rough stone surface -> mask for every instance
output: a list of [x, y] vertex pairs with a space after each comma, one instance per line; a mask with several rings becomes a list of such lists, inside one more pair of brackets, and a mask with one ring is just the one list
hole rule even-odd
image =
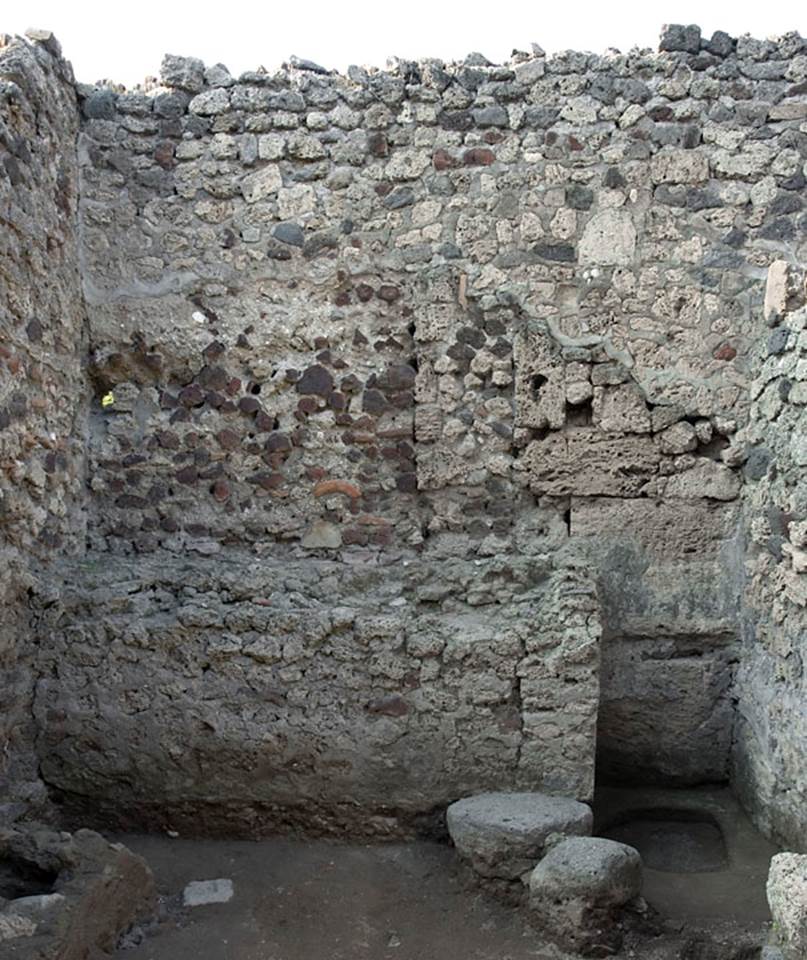
[[82, 369], [85, 318], [79, 280], [77, 237], [78, 165], [74, 145], [79, 123], [72, 73], [47, 38], [30, 45], [20, 40], [0, 44], [0, 529], [0, 825], [25, 811], [42, 813], [45, 796], [32, 747], [34, 735], [31, 704], [34, 683], [31, 595], [39, 589], [52, 596], [56, 584], [48, 569], [50, 561], [83, 547], [84, 427], [85, 380]]
[[[543, 558], [447, 560], [432, 568], [416, 562], [371, 566], [324, 559], [279, 563], [221, 552], [182, 561], [181, 576], [159, 558], [107, 557], [103, 567], [88, 560], [59, 606], [48, 611], [48, 678], [39, 683], [36, 713], [43, 725], [39, 741], [45, 777], [70, 807], [106, 826], [171, 827], [184, 835], [225, 834], [256, 836], [295, 826], [313, 832], [387, 837], [436, 827], [432, 811], [474, 791], [539, 783], [554, 793], [591, 796], [598, 692], [596, 660], [599, 633], [593, 592], [585, 589], [582, 571], [546, 568]], [[85, 660], [96, 663], [93, 698], [83, 697]], [[72, 625], [68, 633], [57, 626], [62, 616]], [[166, 778], [167, 764], [178, 772]]]
[[0, 952], [5, 960], [66, 960], [76, 958], [109, 956], [115, 950], [120, 934], [138, 920], [149, 919], [156, 906], [155, 886], [151, 872], [145, 862], [121, 844], [110, 843], [92, 830], [79, 830], [73, 835], [31, 823], [0, 831], [0, 862], [21, 868], [23, 876], [51, 877], [53, 892], [0, 900]]
[[[795, 34], [765, 42], [666, 27], [659, 52], [515, 56], [511, 65], [393, 61], [388, 70], [323, 73], [309, 61], [232, 78], [223, 65], [167, 56], [159, 83], [136, 90], [75, 84], [51, 34], [2, 44], [0, 186], [12, 228], [4, 231], [0, 429], [4, 529], [10, 530], [9, 583], [3, 630], [3, 797], [35, 798], [34, 728], [44, 773], [59, 794], [153, 824], [161, 807], [190, 822], [243, 830], [288, 819], [386, 832], [387, 821], [421, 816], [458, 796], [502, 786], [589, 797], [593, 782], [600, 666], [610, 688], [602, 719], [643, 757], [653, 736], [639, 725], [659, 708], [682, 744], [647, 776], [691, 782], [730, 770], [760, 824], [795, 847], [804, 839], [802, 620], [805, 598], [803, 469], [807, 466], [803, 300], [805, 42]], [[479, 645], [455, 661], [448, 637], [460, 625]], [[384, 613], [381, 635], [364, 633], [363, 618]], [[650, 680], [644, 657], [673, 664]], [[85, 550], [81, 563], [43, 564]], [[322, 634], [312, 610], [332, 618]], [[374, 815], [346, 802], [357, 795]], [[689, 708], [675, 708], [683, 684]]]
[[602, 955], [598, 950], [616, 951], [621, 944], [621, 932], [618, 925], [620, 909], [638, 897], [641, 889], [642, 873], [641, 858], [636, 850], [624, 844], [598, 837], [570, 837], [553, 846], [531, 873], [529, 880], [529, 903], [532, 914], [540, 928], [562, 947], [585, 954]]
[[767, 894], [773, 920], [773, 933], [782, 950], [786, 960], [794, 960], [807, 954], [807, 856], [790, 853], [782, 853], [773, 857], [767, 884]]
[[753, 365], [756, 376], [751, 388], [752, 405], [750, 418], [739, 439], [750, 453], [745, 466], [745, 508], [748, 542], [744, 557], [745, 583], [742, 600], [742, 648], [737, 673], [736, 693], [738, 704], [734, 749], [734, 780], [746, 806], [766, 832], [791, 850], [807, 852], [807, 686], [807, 673], [804, 668], [807, 619], [807, 527], [804, 522], [807, 499], [807, 473], [800, 446], [807, 435], [807, 407], [799, 403], [796, 388], [807, 379], [807, 317], [803, 271], [791, 267], [783, 273], [777, 264], [773, 269], [774, 283], [782, 286], [786, 312], [777, 320], [789, 333], [780, 353], [769, 354], [766, 333], [761, 330]]
[[551, 834], [590, 834], [592, 826], [592, 814], [589, 807], [574, 800], [537, 793], [487, 793], [460, 800], [449, 806], [446, 815], [449, 834], [460, 855], [469, 862], [476, 873], [485, 878], [518, 879], [542, 857], [547, 839]]

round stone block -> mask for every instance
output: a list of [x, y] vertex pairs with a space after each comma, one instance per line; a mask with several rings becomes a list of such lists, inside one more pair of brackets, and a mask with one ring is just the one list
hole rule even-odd
[[589, 835], [592, 827], [592, 813], [588, 806], [575, 800], [538, 793], [520, 792], [516, 793], [488, 793], [462, 799], [449, 806], [447, 812], [448, 831], [459, 853], [479, 875], [488, 878], [517, 879], [541, 858], [547, 838], [553, 833]]
[[584, 907], [595, 908], [621, 906], [636, 898], [640, 893], [642, 877], [642, 864], [640, 855], [634, 848], [615, 841], [597, 837], [581, 837], [575, 836], [562, 841], [552, 848], [534, 869], [530, 878], [530, 904], [543, 910], [547, 904], [577, 901]]

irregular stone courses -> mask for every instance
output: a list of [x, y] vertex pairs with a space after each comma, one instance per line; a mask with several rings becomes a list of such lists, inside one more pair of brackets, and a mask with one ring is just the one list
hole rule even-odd
[[[292, 792], [309, 800], [308, 826], [362, 821], [343, 801], [349, 787], [382, 816], [377, 784], [409, 815], [492, 786], [591, 796], [601, 661], [618, 741], [652, 712], [683, 748], [667, 750], [648, 776], [681, 783], [732, 776], [748, 785], [746, 803], [775, 835], [803, 843], [803, 761], [797, 716], [805, 695], [798, 651], [805, 447], [798, 430], [804, 376], [798, 271], [776, 265], [804, 263], [807, 42], [793, 33], [771, 42], [673, 25], [664, 29], [660, 52], [515, 54], [509, 64], [395, 61], [387, 72], [352, 67], [344, 77], [304, 61], [236, 76], [192, 58], [166, 56], [160, 80], [136, 90], [75, 85], [51, 35], [3, 44], [0, 113], [0, 189], [11, 218], [3, 269], [13, 278], [0, 317], [12, 345], [0, 359], [12, 389], [0, 388], [1, 493], [18, 554], [33, 573], [5, 591], [19, 616], [0, 650], [11, 673], [3, 732], [34, 785], [27, 618], [37, 613], [42, 679], [36, 695], [43, 769], [53, 785], [152, 821], [163, 803], [174, 815], [249, 831], [254, 823], [239, 797], [267, 806], [253, 821], [277, 822]], [[478, 643], [480, 671], [399, 653], [404, 637], [452, 633]], [[345, 625], [253, 623], [269, 592], [302, 617], [315, 597], [328, 618], [349, 595], [353, 612]], [[388, 619], [367, 662], [354, 624], [382, 609]], [[87, 563], [41, 567], [39, 559], [85, 547]], [[130, 727], [152, 732], [139, 760], [120, 737]], [[354, 665], [355, 696], [340, 699], [341, 656]], [[613, 762], [633, 766], [649, 747], [639, 738]], [[207, 597], [208, 611], [186, 621], [189, 590]], [[245, 582], [230, 612], [228, 562]], [[37, 141], [30, 123], [40, 100], [47, 108]], [[692, 701], [683, 712], [673, 693], [683, 683]], [[220, 777], [210, 775], [224, 754], [234, 761]], [[339, 719], [322, 725], [319, 697]], [[270, 661], [257, 668], [248, 650], [264, 650]], [[367, 743], [368, 723], [389, 741]], [[150, 633], [130, 620], [141, 607]], [[339, 654], [315, 656], [317, 642]]]

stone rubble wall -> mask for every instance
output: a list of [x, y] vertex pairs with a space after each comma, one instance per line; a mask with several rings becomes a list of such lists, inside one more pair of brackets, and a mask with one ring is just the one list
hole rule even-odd
[[461, 535], [457, 550], [509, 550], [514, 528], [533, 504], [578, 497], [658, 498], [680, 504], [737, 498], [741, 456], [731, 439], [748, 414], [748, 355], [766, 267], [802, 237], [807, 61], [803, 39], [712, 41], [696, 48], [670, 33], [660, 54], [523, 56], [496, 67], [475, 56], [459, 65], [399, 62], [391, 72], [349, 71], [348, 77], [295, 68], [231, 77], [223, 67], [168, 56], [159, 86], [139, 93], [82, 87], [82, 247], [97, 394], [114, 389], [116, 405], [94, 411], [91, 448], [95, 547], [105, 550], [183, 549], [191, 540], [417, 547], [427, 538]]
[[[514, 560], [526, 550], [576, 551], [599, 582], [603, 633], [599, 764], [604, 777], [674, 783], [720, 782], [729, 777], [742, 572], [738, 497], [757, 455], [735, 438], [749, 416], [750, 355], [757, 339], [766, 267], [803, 244], [807, 44], [795, 35], [763, 42], [668, 29], [660, 53], [516, 55], [508, 65], [491, 65], [476, 54], [459, 64], [396, 62], [387, 72], [351, 68], [344, 77], [305, 64], [233, 77], [221, 66], [169, 55], [158, 83], [132, 93], [109, 87], [81, 87], [82, 255], [96, 393], [90, 428], [91, 548], [100, 555], [161, 554], [169, 568], [188, 553], [219, 558], [238, 546], [298, 564], [313, 556], [391, 565], [410, 555], [427, 576], [448, 558]], [[544, 712], [542, 729], [551, 729], [575, 698], [566, 688], [563, 705]], [[592, 782], [592, 751], [581, 751], [577, 783]], [[81, 779], [59, 755], [63, 782]], [[586, 686], [575, 709], [590, 710]]]
[[[79, 85], [80, 273], [88, 315], [92, 399], [87, 417], [88, 556], [70, 572], [63, 605], [38, 606], [42, 675], [36, 703], [43, 771], [60, 796], [153, 824], [164, 808], [174, 821], [244, 831], [284, 821], [328, 830], [345, 823], [383, 834], [457, 796], [496, 784], [591, 796], [596, 761], [605, 777], [685, 783], [722, 781], [730, 774], [738, 663], [749, 646], [743, 579], [743, 485], [758, 483], [767, 463], [763, 438], [749, 426], [767, 270], [774, 261], [806, 261], [807, 41], [793, 34], [768, 42], [670, 26], [658, 52], [521, 54], [498, 66], [473, 53], [461, 63], [395, 61], [386, 72], [352, 67], [344, 77], [304, 62], [232, 77], [223, 66], [167, 55], [159, 79], [135, 91]], [[471, 646], [462, 670], [445, 662], [454, 642]], [[382, 609], [389, 627], [367, 638], [362, 624]], [[208, 613], [185, 622], [187, 598], [199, 594]], [[744, 718], [755, 713], [760, 685], [746, 685]], [[418, 644], [438, 636], [440, 653], [422, 658]], [[772, 796], [772, 781], [754, 775], [756, 797]], [[383, 819], [368, 828], [354, 803]]]
[[31, 706], [35, 679], [32, 612], [28, 600], [34, 593], [43, 598], [53, 594], [54, 582], [49, 570], [52, 559], [82, 550], [84, 541], [82, 511], [85, 448], [84, 315], [79, 281], [76, 230], [78, 175], [75, 145], [80, 121], [72, 73], [52, 37], [33, 44], [0, 36], [0, 607], [0, 822], [43, 802], [44, 794], [32, 748], [34, 728]]
[[764, 313], [768, 328], [763, 332], [757, 354], [757, 374], [751, 388], [751, 418], [743, 434], [757, 452], [758, 464], [744, 491], [746, 530], [743, 648], [737, 683], [738, 713], [735, 749], [736, 781], [746, 805], [766, 831], [792, 850], [807, 852], [807, 551], [807, 316], [805, 271], [781, 261], [771, 266]]
[[439, 812], [454, 798], [486, 788], [540, 784], [558, 794], [588, 797], [592, 795], [598, 686], [599, 628], [594, 590], [572, 559], [558, 567], [545, 555], [467, 561], [450, 557], [433, 567], [417, 562], [370, 566], [321, 559], [283, 563], [228, 552], [215, 559], [195, 558], [170, 564], [154, 553], [141, 558], [94, 557], [83, 562], [60, 608], [51, 608], [37, 701], [43, 776], [69, 808], [104, 825], [252, 836], [293, 827], [313, 832], [387, 837], [436, 828]]

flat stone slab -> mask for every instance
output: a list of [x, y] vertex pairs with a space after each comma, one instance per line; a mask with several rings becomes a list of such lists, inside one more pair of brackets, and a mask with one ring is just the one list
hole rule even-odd
[[187, 907], [194, 907], [227, 902], [234, 896], [234, 889], [232, 880], [228, 879], [211, 879], [213, 880], [195, 881], [188, 883], [183, 892], [183, 904]]
[[592, 828], [592, 813], [588, 806], [575, 800], [539, 793], [516, 792], [512, 793], [488, 793], [462, 799], [447, 808], [447, 827], [457, 850], [479, 875], [488, 878], [517, 879], [534, 865], [542, 856], [547, 838], [554, 833], [588, 836]]

